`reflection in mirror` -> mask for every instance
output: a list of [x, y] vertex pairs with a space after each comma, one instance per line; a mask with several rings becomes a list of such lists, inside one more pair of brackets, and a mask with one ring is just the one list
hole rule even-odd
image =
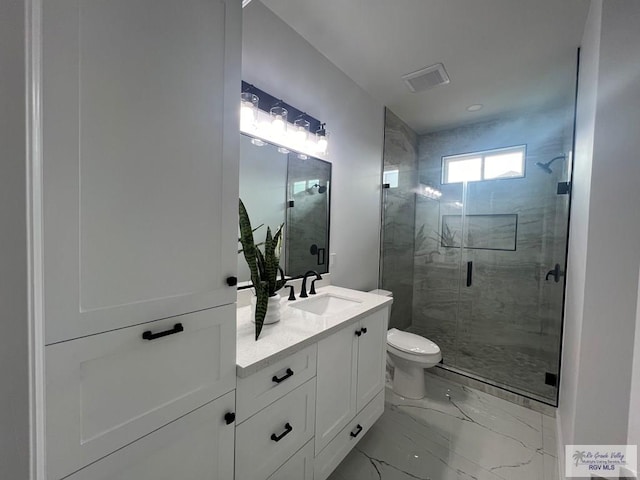
[[328, 272], [329, 209], [329, 192], [331, 173], [331, 163], [312, 158], [305, 160], [299, 159], [295, 154], [290, 154], [288, 164], [288, 179], [287, 184], [289, 199], [294, 205], [288, 209], [287, 219], [286, 250], [286, 274], [293, 276], [303, 275], [307, 270], [314, 270], [321, 274]]
[[[295, 277], [303, 274], [308, 270], [315, 270], [320, 273], [328, 273], [329, 208], [331, 169], [330, 163], [311, 157], [304, 160], [300, 159], [297, 154], [267, 143], [254, 141], [251, 137], [241, 134], [240, 151], [240, 175], [239, 194], [246, 207], [254, 229], [255, 244], [263, 243], [268, 225], [274, 233], [281, 224], [285, 224], [283, 248], [280, 259], [280, 263], [287, 276]], [[238, 278], [241, 282], [250, 280], [250, 272], [241, 253], [238, 257]]]

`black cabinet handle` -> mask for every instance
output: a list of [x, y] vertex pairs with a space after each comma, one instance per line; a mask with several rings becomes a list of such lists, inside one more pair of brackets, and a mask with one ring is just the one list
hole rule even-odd
[[356, 330], [355, 333], [356, 336], [360, 337], [362, 335], [362, 331], [360, 330]]
[[237, 277], [233, 276], [231, 276], [226, 278], [226, 282], [228, 286], [236, 286], [238, 282], [238, 281]]
[[363, 327], [362, 329], [361, 327], [361, 332], [362, 334], [366, 334], [367, 332], [367, 328]]
[[278, 442], [287, 435], [293, 430], [293, 428], [289, 423], [285, 423], [285, 430], [282, 434], [278, 435], [275, 434], [275, 433], [270, 436], [271, 440]]
[[276, 383], [280, 383], [285, 380], [294, 375], [294, 371], [292, 369], [288, 368], [287, 367], [286, 373], [285, 375], [279, 378], [275, 375], [272, 377], [272, 381]]
[[468, 261], [467, 264], [467, 271], [466, 286], [469, 287], [472, 285], [473, 261]]
[[142, 338], [146, 340], [152, 340], [174, 334], [179, 333], [184, 331], [184, 326], [180, 323], [176, 323], [173, 328], [165, 331], [153, 334], [150, 330], [146, 331], [142, 334]]
[[224, 419], [227, 425], [229, 425], [235, 421], [236, 416], [234, 412], [229, 412], [225, 414]]
[[353, 430], [350, 434], [351, 437], [355, 438], [362, 432], [363, 428], [360, 424], [357, 424], [356, 430], [354, 434]]

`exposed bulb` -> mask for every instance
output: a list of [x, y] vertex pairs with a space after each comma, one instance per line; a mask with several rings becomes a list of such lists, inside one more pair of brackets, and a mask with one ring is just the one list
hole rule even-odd
[[272, 133], [276, 135], [282, 135], [284, 134], [286, 130], [286, 126], [285, 121], [284, 121], [282, 116], [278, 115], [276, 115], [272, 121], [271, 123]]
[[328, 148], [328, 142], [326, 136], [322, 136], [318, 139], [317, 144], [317, 151], [322, 154], [326, 153]]
[[253, 129], [255, 122], [255, 111], [253, 107], [243, 104], [241, 107], [241, 129], [246, 131]]

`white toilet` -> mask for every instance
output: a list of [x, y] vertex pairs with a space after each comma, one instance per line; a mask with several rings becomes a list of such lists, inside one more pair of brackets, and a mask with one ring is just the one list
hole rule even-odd
[[405, 398], [418, 399], [422, 398], [426, 395], [424, 369], [433, 367], [441, 361], [442, 357], [440, 349], [435, 343], [421, 336], [393, 328], [387, 332], [387, 347], [388, 361], [394, 369], [392, 387], [394, 392]]
[[[441, 351], [437, 344], [421, 336], [393, 328], [387, 332], [387, 361], [394, 369], [392, 384], [393, 391], [404, 398], [418, 399], [423, 398], [426, 394], [425, 386], [424, 369], [433, 367], [441, 361], [442, 357]], [[393, 296], [392, 292], [385, 290], [377, 289], [369, 292], [385, 296]]]

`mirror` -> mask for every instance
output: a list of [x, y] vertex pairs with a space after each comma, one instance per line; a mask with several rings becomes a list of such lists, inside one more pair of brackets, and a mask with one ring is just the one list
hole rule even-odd
[[[240, 151], [240, 196], [246, 207], [254, 229], [262, 224], [254, 233], [255, 243], [263, 243], [268, 225], [274, 234], [280, 225], [284, 224], [284, 238], [280, 262], [286, 276], [293, 277], [302, 276], [307, 270], [314, 270], [321, 274], [328, 272], [331, 163], [312, 157], [299, 156], [296, 152], [288, 152], [278, 147], [241, 134]], [[238, 278], [240, 282], [250, 281], [250, 274], [243, 255], [238, 254]]]

